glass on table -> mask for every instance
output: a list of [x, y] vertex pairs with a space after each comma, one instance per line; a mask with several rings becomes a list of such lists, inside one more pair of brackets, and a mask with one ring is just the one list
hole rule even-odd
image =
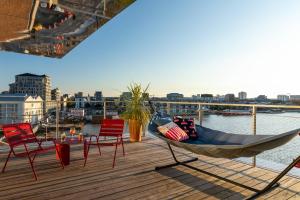
[[75, 134], [76, 134], [76, 129], [74, 128], [70, 128], [69, 134], [70, 133], [72, 135], [72, 139], [73, 139]]

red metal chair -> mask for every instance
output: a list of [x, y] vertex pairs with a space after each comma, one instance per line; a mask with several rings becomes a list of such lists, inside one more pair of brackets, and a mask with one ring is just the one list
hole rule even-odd
[[[15, 157], [27, 157], [29, 161], [32, 170], [35, 178], [35, 180], [37, 180], [37, 176], [35, 172], [33, 164], [35, 159], [36, 155], [39, 154], [45, 153], [51, 150], [56, 150], [56, 152], [58, 152], [55, 140], [52, 140], [53, 144], [53, 146], [46, 147], [42, 147], [42, 140], [38, 140], [36, 136], [33, 132], [32, 129], [31, 124], [27, 123], [21, 123], [17, 124], [13, 124], [3, 125], [2, 130], [3, 128], [4, 135], [10, 147], [10, 150], [7, 157], [6, 161], [2, 170], [2, 173], [4, 173], [7, 164], [12, 153]], [[64, 168], [60, 155], [59, 156], [59, 157], [62, 168]], [[38, 146], [33, 148], [33, 144], [34, 145]]]
[[[91, 145], [97, 146], [99, 151], [99, 155], [101, 156], [101, 153], [100, 146], [115, 146], [115, 150], [114, 154], [113, 165], [113, 169], [115, 165], [116, 156], [118, 145], [122, 145], [123, 152], [123, 156], [125, 156], [125, 153], [123, 139], [124, 124], [124, 120], [120, 119], [104, 119], [100, 125], [100, 129], [98, 137], [94, 135], [90, 137], [89, 141], [85, 140], [84, 143], [84, 156], [85, 160], [84, 165], [85, 166], [87, 161], [88, 155], [90, 148]], [[96, 141], [92, 141], [92, 137], [96, 139]], [[107, 138], [112, 138], [112, 140], [107, 140]]]

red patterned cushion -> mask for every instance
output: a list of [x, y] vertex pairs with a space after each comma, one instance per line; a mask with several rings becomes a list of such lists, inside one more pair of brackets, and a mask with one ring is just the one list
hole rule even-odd
[[194, 140], [198, 139], [198, 133], [196, 131], [194, 121], [193, 119], [185, 119], [179, 116], [175, 116], [173, 119], [174, 124], [175, 123], [183, 130], [187, 133], [190, 139]]
[[179, 141], [181, 141], [189, 139], [189, 137], [186, 133], [185, 131], [184, 131], [177, 125], [173, 122], [171, 122], [162, 126], [159, 126], [158, 129], [163, 135], [172, 140]]

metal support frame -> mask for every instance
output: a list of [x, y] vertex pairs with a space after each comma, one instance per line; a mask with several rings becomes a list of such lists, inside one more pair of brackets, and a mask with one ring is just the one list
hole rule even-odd
[[[257, 110], [256, 106], [253, 106], [252, 111], [252, 129], [253, 135], [256, 135], [257, 125], [257, 117], [256, 112], [257, 114]], [[252, 166], [255, 167], [256, 167], [256, 157], [255, 155], [252, 159]]]
[[106, 119], [107, 105], [107, 103], [105, 99], [104, 98], [103, 105], [103, 118]]
[[202, 126], [203, 122], [203, 114], [202, 105], [200, 104], [197, 106], [199, 107], [198, 112], [198, 118], [200, 126]]
[[187, 164], [188, 163], [193, 162], [198, 160], [198, 158], [194, 158], [184, 161], [179, 161], [176, 157], [174, 152], [169, 143], [167, 143], [168, 146], [173, 158], [175, 162], [171, 164], [163, 166], [155, 167], [155, 170], [158, 170], [175, 166], [180, 165], [184, 166], [193, 170], [206, 174], [215, 178], [217, 178], [224, 181], [249, 190], [254, 192], [256, 193], [252, 196], [245, 199], [248, 200], [252, 200], [266, 193], [271, 191], [276, 188], [280, 186], [281, 185], [277, 182], [279, 181], [298, 163], [300, 162], [300, 156], [296, 159], [286, 168], [276, 177], [266, 186], [262, 189], [260, 190], [234, 181], [217, 175], [195, 167]]
[[60, 111], [59, 107], [60, 103], [59, 101], [56, 101], [56, 139], [60, 138], [59, 137], [59, 125]]

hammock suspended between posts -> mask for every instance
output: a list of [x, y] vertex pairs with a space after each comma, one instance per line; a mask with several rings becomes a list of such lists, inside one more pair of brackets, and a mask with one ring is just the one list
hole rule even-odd
[[242, 157], [251, 157], [259, 154], [267, 150], [273, 149], [277, 147], [281, 146], [285, 144], [295, 137], [300, 131], [300, 129], [297, 129], [277, 135], [248, 135], [227, 133], [220, 131], [215, 130], [196, 125], [196, 129], [199, 136], [197, 140], [188, 140], [181, 142], [176, 141], [168, 139], [157, 130], [157, 126], [163, 125], [170, 122], [172, 119], [161, 119], [157, 118], [151, 121], [149, 125], [149, 132], [163, 140], [167, 143], [177, 147], [182, 148], [194, 153], [211, 157], [220, 158], [228, 158], [230, 159]]

